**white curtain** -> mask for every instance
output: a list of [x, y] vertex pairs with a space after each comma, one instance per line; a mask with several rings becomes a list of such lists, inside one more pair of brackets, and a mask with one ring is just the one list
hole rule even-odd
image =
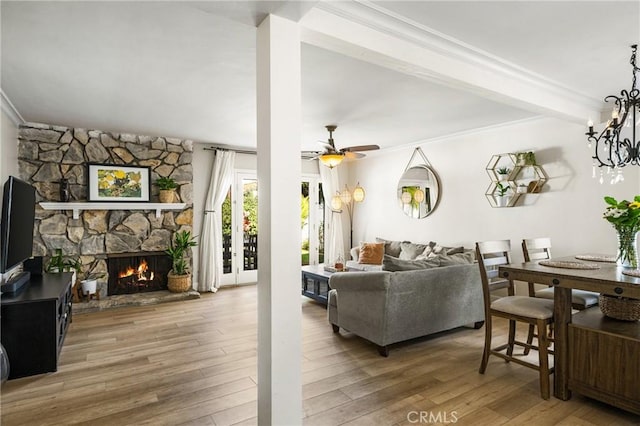
[[340, 212], [335, 212], [331, 210], [331, 202], [332, 198], [340, 188], [339, 176], [336, 168], [329, 168], [319, 163], [320, 173], [323, 189], [325, 204], [325, 208], [330, 211], [325, 229], [324, 255], [325, 263], [330, 264], [334, 262], [339, 254], [346, 260], [349, 259], [348, 253], [344, 253], [344, 246], [342, 220], [342, 216]]
[[222, 254], [222, 204], [225, 199], [233, 179], [235, 152], [229, 151], [216, 150], [209, 188], [204, 208], [203, 223], [200, 241], [199, 274], [198, 291], [209, 291], [216, 292], [221, 284], [223, 263]]

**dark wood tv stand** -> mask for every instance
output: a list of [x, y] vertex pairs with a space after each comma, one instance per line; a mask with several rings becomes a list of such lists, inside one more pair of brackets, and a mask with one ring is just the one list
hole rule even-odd
[[1, 299], [1, 341], [7, 353], [10, 366], [9, 379], [56, 371], [60, 351], [71, 319], [72, 297], [72, 273], [67, 273], [54, 274], [32, 275], [29, 282], [18, 293], [3, 293]]

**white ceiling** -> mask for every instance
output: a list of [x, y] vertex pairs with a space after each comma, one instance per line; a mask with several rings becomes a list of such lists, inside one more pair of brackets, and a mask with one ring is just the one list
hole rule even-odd
[[[17, 2], [1, 1], [1, 88], [26, 120], [120, 132], [180, 137], [205, 142], [250, 147], [255, 146], [255, 27], [269, 12], [297, 20], [315, 6], [316, 2]], [[640, 2], [521, 2], [372, 2], [368, 4], [411, 24], [441, 32], [474, 49], [483, 51], [497, 61], [507, 61], [597, 99], [630, 86], [629, 44], [639, 41]], [[302, 149], [316, 149], [315, 140], [327, 138], [323, 125], [335, 123], [339, 126], [334, 136], [338, 146], [376, 143], [386, 148], [537, 115], [475, 95], [404, 74], [303, 43], [302, 48]]]
[[584, 94], [601, 99], [624, 88], [629, 89], [631, 79], [630, 50], [629, 45], [640, 43], [640, 1], [588, 1], [517, 1], [464, 1], [442, 2], [432, 1], [420, 2], [388, 1], [374, 3], [393, 12], [503, 59], [559, 82]]

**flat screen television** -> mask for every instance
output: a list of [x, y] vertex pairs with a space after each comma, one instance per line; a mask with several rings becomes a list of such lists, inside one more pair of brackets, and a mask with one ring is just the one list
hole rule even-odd
[[[10, 176], [4, 185], [2, 211], [0, 226], [0, 272], [4, 273], [14, 268], [32, 256], [36, 196], [34, 187], [29, 184], [14, 177]], [[28, 281], [28, 274], [23, 273], [2, 286], [2, 291], [15, 291], [20, 285], [16, 285], [15, 280]]]

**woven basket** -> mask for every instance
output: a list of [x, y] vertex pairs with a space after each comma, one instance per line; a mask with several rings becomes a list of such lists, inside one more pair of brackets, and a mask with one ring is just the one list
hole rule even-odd
[[636, 321], [640, 320], [640, 300], [621, 297], [611, 296], [600, 294], [599, 299], [599, 305], [602, 312], [605, 316], [618, 320], [631, 321]]
[[191, 274], [181, 275], [174, 275], [171, 271], [168, 274], [168, 280], [167, 287], [170, 292], [177, 293], [185, 292], [191, 289]]

